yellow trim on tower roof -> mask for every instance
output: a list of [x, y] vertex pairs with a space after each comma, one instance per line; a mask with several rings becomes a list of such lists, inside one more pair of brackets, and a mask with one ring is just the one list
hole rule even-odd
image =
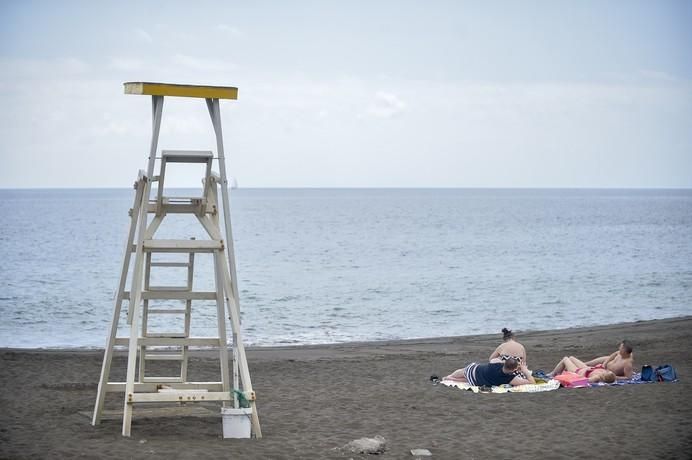
[[163, 96], [170, 96], [221, 99], [229, 99], [236, 100], [238, 92], [237, 87], [208, 86], [145, 82], [128, 82], [124, 83], [124, 94]]

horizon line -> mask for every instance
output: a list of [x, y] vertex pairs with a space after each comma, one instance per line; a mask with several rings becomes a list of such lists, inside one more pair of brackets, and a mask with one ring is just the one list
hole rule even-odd
[[[470, 190], [692, 190], [692, 185], [687, 186], [260, 186], [238, 187], [234, 190], [247, 190], [270, 189], [280, 190], [284, 189], [293, 190], [319, 189], [346, 190], [457, 190], [465, 189]], [[132, 186], [112, 187], [71, 187], [65, 186], [43, 187], [6, 187], [0, 186], [0, 190], [119, 190], [132, 189]], [[202, 187], [196, 186], [173, 186], [168, 189], [197, 189]]]

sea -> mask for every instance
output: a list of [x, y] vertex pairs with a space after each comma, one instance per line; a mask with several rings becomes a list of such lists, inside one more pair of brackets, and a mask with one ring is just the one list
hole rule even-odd
[[[231, 189], [231, 210], [244, 343], [256, 346], [294, 345], [423, 338], [498, 332], [505, 326], [516, 331], [569, 328], [692, 315], [692, 189]], [[0, 347], [35, 348], [104, 348], [110, 325], [134, 197], [133, 189], [0, 189]], [[217, 331], [215, 302], [198, 301], [192, 303], [191, 328], [193, 336], [213, 336]], [[192, 216], [168, 216], [156, 236], [163, 238], [206, 237]], [[199, 254], [195, 257], [194, 289], [214, 290], [211, 256]], [[152, 268], [152, 285], [182, 285], [187, 277], [186, 268]], [[181, 331], [183, 315], [150, 315], [150, 331]], [[125, 304], [119, 334], [127, 335], [124, 318]], [[196, 190], [177, 190], [182, 195], [197, 194]]]

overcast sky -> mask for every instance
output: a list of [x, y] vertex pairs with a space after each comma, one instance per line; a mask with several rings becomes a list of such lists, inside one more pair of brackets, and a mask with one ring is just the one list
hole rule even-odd
[[[150, 98], [122, 94], [124, 81], [151, 81], [238, 86], [239, 100], [221, 102], [229, 174], [243, 187], [692, 187], [692, 1], [579, 1], [509, 2], [409, 1], [232, 2], [22, 1], [0, 0], [0, 187], [130, 187], [139, 169], [145, 167], [150, 133]], [[160, 148], [214, 149], [211, 126], [203, 100], [166, 98]], [[180, 175], [173, 186], [198, 186], [199, 178]]]

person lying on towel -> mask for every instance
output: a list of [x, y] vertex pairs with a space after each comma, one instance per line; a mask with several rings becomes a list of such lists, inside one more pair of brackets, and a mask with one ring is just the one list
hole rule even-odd
[[548, 376], [554, 376], [558, 375], [564, 371], [573, 372], [588, 379], [590, 383], [596, 383], [600, 382], [607, 383], [611, 383], [615, 382], [616, 378], [615, 374], [611, 371], [604, 368], [602, 364], [599, 364], [595, 366], [590, 366], [576, 358], [572, 356], [568, 357], [565, 357], [560, 361], [552, 372]]
[[[442, 379], [460, 382], [466, 382], [475, 386], [498, 386], [508, 384], [516, 386], [536, 383], [531, 373], [524, 364], [520, 364], [516, 359], [511, 357], [503, 361], [498, 359], [493, 362], [480, 364], [475, 362], [469, 364], [465, 367], [457, 370]], [[517, 371], [521, 372], [522, 376], [518, 375]]]
[[604, 368], [613, 372], [618, 380], [628, 380], [632, 378], [634, 365], [633, 362], [633, 347], [629, 341], [623, 340], [619, 345], [618, 350], [607, 356], [599, 357], [585, 363], [588, 366], [596, 366], [600, 365]]

